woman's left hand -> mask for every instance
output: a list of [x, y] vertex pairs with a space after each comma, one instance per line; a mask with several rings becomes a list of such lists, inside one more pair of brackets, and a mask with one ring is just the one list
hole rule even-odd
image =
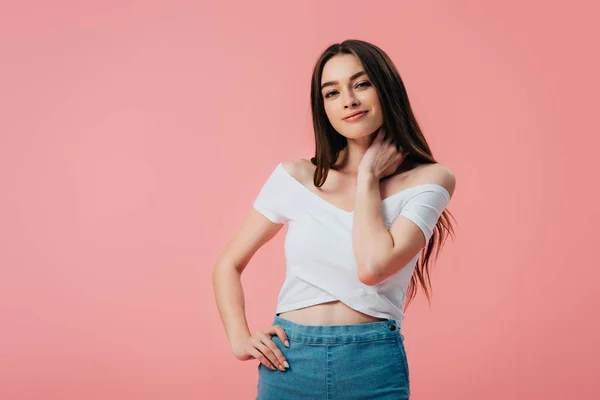
[[375, 139], [367, 150], [363, 156], [359, 165], [359, 169], [360, 173], [365, 173], [372, 174], [378, 180], [386, 176], [394, 173], [398, 168], [406, 156], [406, 152], [397, 150], [396, 145], [393, 144], [390, 139], [383, 140], [385, 132], [383, 125], [379, 130]]

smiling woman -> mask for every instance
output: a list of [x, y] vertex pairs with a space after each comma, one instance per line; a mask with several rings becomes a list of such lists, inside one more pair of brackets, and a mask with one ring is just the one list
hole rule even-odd
[[[311, 85], [311, 104], [316, 147], [313, 158], [282, 161], [273, 169], [255, 198], [251, 212], [221, 255], [212, 273], [218, 308], [235, 356], [240, 360], [258, 359], [258, 400], [284, 399], [290, 400], [315, 398], [372, 399], [408, 399], [410, 395], [409, 367], [401, 331], [406, 308], [416, 293], [416, 284], [420, 282], [428, 299], [429, 264], [433, 249], [439, 251], [447, 236], [453, 232], [447, 208], [455, 188], [455, 177], [450, 169], [436, 162], [412, 112], [406, 91], [395, 66], [383, 50], [372, 44], [358, 40], [348, 40], [325, 49], [315, 65]], [[285, 243], [286, 273], [272, 325], [251, 334], [245, 321], [241, 274], [255, 252], [275, 235], [285, 223], [289, 224]]]
[[[332, 58], [323, 66], [322, 77], [323, 82], [320, 87], [323, 100], [324, 109], [333, 128], [348, 138], [352, 139], [364, 136], [365, 131], [375, 132], [383, 123], [383, 119], [377, 91], [373, 86], [359, 59], [351, 54], [342, 54]], [[360, 106], [352, 108], [340, 106], [340, 102], [352, 101], [356, 101]], [[344, 126], [344, 124], [361, 121], [357, 126]], [[346, 79], [338, 79], [336, 75], [350, 76]]]
[[367, 111], [358, 111], [360, 112], [355, 112], [344, 118], [345, 121], [350, 122], [355, 121], [366, 115], [369, 112]]

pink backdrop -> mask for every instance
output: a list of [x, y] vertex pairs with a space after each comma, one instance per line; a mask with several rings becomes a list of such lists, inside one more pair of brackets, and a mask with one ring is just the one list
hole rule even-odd
[[[313, 143], [309, 104], [310, 71], [318, 55], [330, 43], [356, 37], [378, 44], [393, 58], [404, 80], [415, 112], [438, 161], [449, 166], [457, 175], [457, 191], [448, 207], [458, 219], [457, 240], [449, 241], [433, 272], [433, 303], [430, 310], [421, 291], [409, 309], [404, 325], [414, 399], [595, 399], [598, 393], [599, 343], [597, 336], [599, 258], [597, 254], [599, 210], [597, 154], [599, 77], [597, 7], [590, 2], [483, 1], [271, 2], [114, 1], [89, 3], [61, 1], [5, 2], [0, 10], [0, 399], [249, 399], [255, 397], [257, 361], [239, 362], [232, 355], [214, 303], [211, 272], [216, 257], [247, 214], [260, 185], [279, 160], [312, 156]], [[243, 276], [248, 316], [252, 332], [271, 323], [284, 271], [282, 246], [285, 230], [258, 252]]]

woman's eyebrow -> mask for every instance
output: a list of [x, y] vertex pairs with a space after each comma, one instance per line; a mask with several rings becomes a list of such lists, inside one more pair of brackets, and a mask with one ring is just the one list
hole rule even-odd
[[[351, 81], [361, 76], [366, 74], [365, 71], [360, 71], [354, 74], [350, 77], [350, 81]], [[321, 91], [324, 87], [328, 86], [332, 86], [340, 82], [336, 81], [328, 81], [330, 82], [323, 83], [321, 86]]]

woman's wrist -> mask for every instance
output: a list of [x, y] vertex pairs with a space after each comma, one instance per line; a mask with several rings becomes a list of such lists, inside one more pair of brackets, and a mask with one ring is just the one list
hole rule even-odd
[[237, 332], [231, 336], [229, 341], [232, 349], [236, 347], [241, 343], [242, 343], [251, 337], [251, 333], [247, 330], [245, 330], [241, 332]]
[[368, 185], [376, 181], [377, 183], [380, 179], [371, 171], [364, 169], [363, 170], [359, 170], [357, 176], [357, 182], [362, 183], [360, 182], [364, 182], [367, 186]]

